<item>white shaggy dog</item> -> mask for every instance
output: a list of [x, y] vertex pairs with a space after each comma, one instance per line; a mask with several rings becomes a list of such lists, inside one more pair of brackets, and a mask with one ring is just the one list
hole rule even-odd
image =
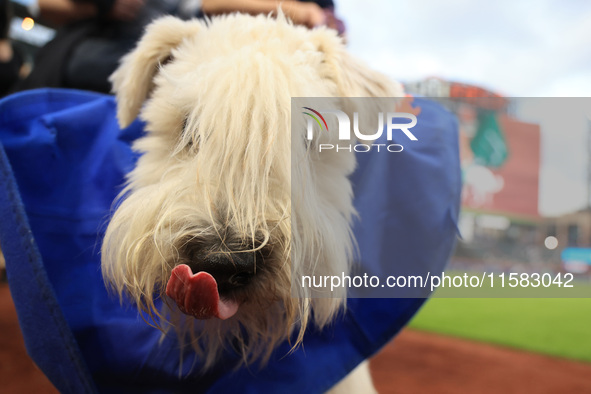
[[[163, 329], [173, 325], [182, 343], [189, 343], [209, 368], [225, 348], [237, 343], [244, 363], [265, 362], [278, 344], [296, 334], [294, 346], [301, 342], [309, 323], [323, 328], [345, 307], [346, 293], [324, 298], [313, 298], [310, 290], [298, 285], [302, 274], [337, 275], [348, 274], [353, 246], [350, 224], [353, 213], [351, 186], [348, 177], [355, 167], [355, 154], [313, 154], [304, 138], [305, 126], [302, 122], [301, 135], [291, 135], [290, 97], [400, 97], [400, 87], [351, 57], [335, 33], [325, 28], [310, 30], [294, 26], [280, 14], [277, 19], [236, 14], [204, 22], [195, 20], [186, 22], [167, 16], [151, 24], [134, 51], [125, 57], [112, 79], [118, 105], [118, 117], [122, 128], [130, 124], [139, 113], [146, 124], [146, 135], [135, 142], [134, 149], [142, 153], [108, 227], [102, 247], [102, 272], [107, 283], [123, 298], [130, 298]], [[372, 388], [365, 366], [350, 379]], [[164, 298], [163, 310], [155, 307], [155, 299]]]

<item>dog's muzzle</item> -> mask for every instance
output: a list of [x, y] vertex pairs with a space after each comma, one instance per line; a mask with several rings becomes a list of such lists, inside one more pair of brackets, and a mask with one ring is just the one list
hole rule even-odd
[[194, 274], [190, 266], [186, 264], [177, 265], [172, 271], [166, 290], [166, 294], [175, 301], [181, 311], [198, 319], [208, 319], [214, 317], [221, 319], [227, 319], [236, 314], [240, 305], [240, 301], [232, 297], [232, 292], [249, 284], [256, 272], [256, 256], [252, 253], [238, 253], [230, 256], [222, 255], [215, 255], [200, 261], [197, 267], [198, 271]]

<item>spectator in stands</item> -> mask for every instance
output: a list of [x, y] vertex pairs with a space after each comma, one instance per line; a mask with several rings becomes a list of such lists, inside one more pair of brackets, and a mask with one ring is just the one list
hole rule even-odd
[[166, 14], [171, 14], [186, 19], [197, 16], [222, 14], [237, 11], [253, 14], [271, 13], [281, 4], [284, 11], [295, 23], [311, 27], [327, 24], [343, 33], [344, 29], [342, 22], [334, 17], [332, 0], [308, 1], [284, 0], [280, 4], [277, 0], [90, 0], [84, 1], [62, 0], [38, 0], [39, 12], [43, 18], [63, 27], [59, 30], [55, 38], [39, 51], [36, 61], [36, 66], [29, 78], [20, 86], [20, 90], [38, 87], [66, 87], [98, 91], [106, 93], [110, 91], [109, 76], [116, 68], [121, 57], [133, 48], [136, 42], [141, 36], [146, 25], [159, 16]]
[[9, 35], [10, 24], [12, 17], [12, 11], [10, 3], [10, 0], [0, 0], [0, 97], [1, 97], [8, 93], [18, 80], [22, 65], [23, 65], [23, 58], [13, 47]]

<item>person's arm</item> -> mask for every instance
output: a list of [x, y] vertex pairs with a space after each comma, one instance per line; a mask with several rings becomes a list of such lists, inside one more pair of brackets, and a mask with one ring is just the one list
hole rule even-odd
[[128, 21], [133, 19], [144, 4], [144, 0], [94, 0], [84, 1], [62, 0], [38, 0], [39, 10], [41, 17], [59, 26], [85, 19], [101, 16], [111, 19], [123, 21]]
[[99, 13], [96, 5], [90, 2], [75, 2], [71, 0], [38, 0], [39, 10], [40, 16], [44, 19], [59, 26], [67, 24], [76, 21], [90, 18], [95, 16]]
[[213, 15], [234, 12], [242, 12], [254, 15], [259, 14], [266, 14], [277, 10], [280, 4], [284, 13], [295, 23], [313, 27], [325, 24], [326, 20], [324, 12], [316, 3], [310, 2], [302, 2], [290, 0], [283, 1], [273, 0], [202, 0], [202, 10], [205, 14], [209, 14]]

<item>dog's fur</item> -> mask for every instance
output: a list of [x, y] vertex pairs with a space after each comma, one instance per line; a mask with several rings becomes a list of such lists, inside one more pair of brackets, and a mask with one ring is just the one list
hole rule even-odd
[[[188, 341], [209, 368], [224, 350], [237, 346], [245, 363], [266, 362], [276, 345], [296, 334], [293, 345], [300, 343], [309, 324], [324, 327], [345, 307], [346, 293], [328, 298], [312, 298], [310, 290], [297, 285], [302, 274], [335, 275], [348, 274], [353, 246], [350, 225], [353, 214], [352, 191], [348, 176], [355, 167], [354, 154], [313, 154], [304, 139], [305, 123], [301, 135], [290, 135], [290, 97], [400, 97], [401, 87], [350, 56], [335, 33], [323, 28], [312, 30], [294, 26], [280, 14], [277, 18], [236, 14], [202, 22], [163, 17], [152, 24], [133, 52], [126, 56], [112, 78], [121, 127], [129, 125], [139, 113], [146, 124], [146, 135], [135, 142], [134, 149], [142, 153], [109, 224], [102, 247], [102, 271], [106, 282], [123, 298], [129, 297], [163, 329], [170, 323], [175, 327], [181, 341]], [[197, 270], [204, 255], [224, 255], [231, 264], [232, 255], [257, 252], [259, 257], [253, 282], [229, 295], [241, 303], [236, 315], [227, 320], [187, 318], [164, 294], [172, 269], [183, 262]], [[166, 300], [162, 310], [154, 307], [157, 298]]]

